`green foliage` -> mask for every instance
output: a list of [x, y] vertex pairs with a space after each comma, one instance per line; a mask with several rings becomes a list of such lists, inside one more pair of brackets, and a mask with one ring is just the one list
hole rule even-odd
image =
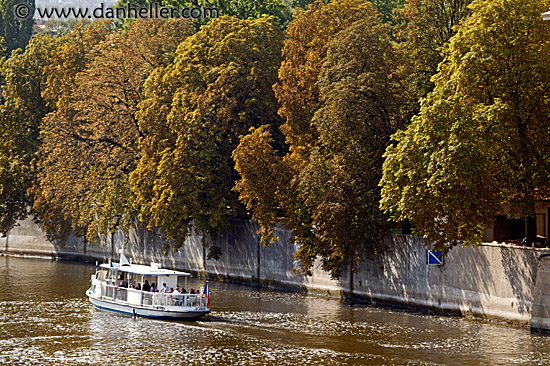
[[307, 154], [308, 146], [316, 137], [316, 130], [310, 126], [310, 122], [314, 114], [320, 107], [319, 91], [317, 83], [319, 72], [325, 60], [328, 43], [338, 32], [348, 27], [354, 22], [365, 17], [373, 9], [370, 3], [360, 0], [341, 0], [325, 4], [319, 1], [314, 3], [305, 11], [297, 10], [294, 15], [294, 19], [289, 25], [286, 33], [287, 37], [283, 51], [284, 60], [279, 70], [279, 81], [274, 87], [275, 92], [281, 106], [280, 113], [286, 120], [282, 128], [288, 143], [297, 147], [293, 152], [297, 159], [303, 152]]
[[277, 210], [279, 203], [285, 200], [285, 189], [289, 184], [292, 177], [292, 173], [273, 149], [274, 140], [267, 124], [257, 128], [251, 128], [248, 135], [241, 137], [239, 144], [232, 154], [235, 164], [235, 169], [240, 173], [240, 179], [235, 183], [235, 188], [240, 194], [239, 199], [245, 204], [248, 211], [253, 211], [253, 218], [261, 224], [260, 231], [265, 244], [269, 243], [269, 239], [274, 238], [274, 229], [278, 223]]
[[115, 6], [117, 8], [125, 8], [129, 5], [130, 5], [136, 8], [145, 8], [150, 4], [162, 4], [162, 1], [157, 1], [137, 0], [118, 0]]
[[297, 11], [295, 20], [289, 24], [284, 50], [284, 60], [279, 72], [280, 82], [274, 87], [281, 106], [280, 113], [287, 118], [281, 127], [289, 144], [287, 154], [281, 158], [273, 147], [274, 142], [267, 126], [252, 130], [250, 134], [243, 137], [233, 156], [241, 178], [236, 187], [248, 209], [253, 209], [254, 217], [262, 226], [260, 230], [265, 245], [272, 239], [274, 226], [280, 221], [292, 232], [300, 246], [296, 256], [304, 273], [309, 274], [315, 260], [319, 255], [324, 269], [330, 271], [333, 277], [339, 277], [344, 264], [354, 266], [365, 256], [378, 253], [381, 249], [381, 235], [385, 220], [378, 207], [380, 196], [378, 184], [381, 176], [382, 155], [392, 133], [402, 125], [405, 93], [400, 82], [399, 58], [390, 39], [390, 27], [383, 24], [380, 15], [370, 3], [354, 0], [342, 0], [325, 4], [317, 2], [304, 11]]
[[[274, 228], [280, 224], [291, 230], [300, 247], [296, 254], [304, 274], [310, 274], [316, 259], [336, 278], [368, 256], [382, 252], [381, 237], [389, 216], [398, 221], [410, 219], [429, 241], [446, 250], [458, 243], [480, 243], [484, 229], [502, 210], [514, 217], [533, 218], [536, 194], [548, 195], [550, 152], [549, 132], [550, 28], [540, 17], [547, 5], [541, 0], [408, 0], [401, 10], [402, 0], [365, 0], [298, 1], [284, 40], [283, 29], [291, 17], [283, 1], [164, 1], [164, 5], [183, 6], [208, 5], [219, 7], [225, 16], [202, 25], [196, 33], [189, 22], [131, 19], [121, 30], [106, 22], [78, 23], [72, 32], [60, 26], [56, 39], [42, 34], [0, 64], [4, 81], [0, 113], [0, 232], [5, 233], [33, 207], [52, 240], [63, 240], [74, 228], [90, 240], [134, 223], [136, 218], [148, 223], [148, 229], [161, 229], [179, 248], [191, 228], [211, 239], [225, 226], [228, 217], [244, 217], [247, 209], [259, 223], [264, 244], [274, 240]], [[0, 7], [0, 33], [5, 36], [8, 51], [26, 44], [26, 22], [14, 24], [8, 1]], [[419, 97], [424, 97], [420, 111], [406, 130], [392, 134], [404, 124]], [[393, 43], [391, 24], [400, 22], [399, 45]], [[209, 248], [209, 259], [222, 256], [219, 247]]]
[[286, 25], [290, 19], [290, 12], [283, 0], [265, 0], [261, 1], [255, 0], [208, 0], [203, 3], [209, 6], [213, 6], [219, 9], [222, 15], [236, 17], [240, 19], [259, 18], [266, 15], [274, 17], [279, 24]]
[[393, 22], [394, 18], [394, 10], [400, 9], [406, 2], [408, 0], [372, 0], [372, 2], [375, 7], [383, 16], [384, 22]]
[[546, 137], [550, 124], [550, 112], [548, 80], [550, 80], [550, 49], [547, 42], [550, 32], [550, 26], [544, 23], [540, 15], [546, 8], [545, 1], [499, 0], [478, 1], [471, 4], [472, 15], [458, 27], [458, 32], [451, 40], [447, 56], [434, 80], [435, 90], [423, 102], [421, 111], [406, 131], [401, 131], [394, 136], [396, 144], [387, 149], [383, 170], [381, 206], [392, 214], [397, 220], [411, 219], [428, 240], [436, 243], [438, 247], [447, 249], [457, 244], [477, 244], [481, 242], [484, 226], [492, 223], [495, 215], [508, 206], [510, 215], [521, 218], [533, 217], [536, 189], [546, 192], [548, 186], [550, 157], [550, 143]]
[[142, 157], [131, 178], [144, 219], [150, 218], [150, 228], [158, 226], [175, 241], [175, 249], [182, 244], [191, 225], [199, 232], [214, 235], [225, 223], [226, 217], [241, 214], [242, 208], [232, 188], [238, 176], [232, 165], [231, 154], [243, 134], [251, 127], [264, 123], [278, 123], [277, 106], [272, 87], [276, 80], [276, 73], [279, 65], [283, 34], [273, 18], [240, 20], [232, 17], [223, 17], [211, 22], [179, 46], [174, 64], [152, 73], [146, 84], [146, 100], [140, 105], [139, 122], [145, 137], [141, 143]]
[[290, 0], [289, 2], [288, 0], [289, 7], [292, 9], [300, 8], [306, 10], [309, 5], [315, 1], [316, 0]]
[[[10, 0], [0, 0], [0, 35], [4, 40], [4, 44], [8, 54], [17, 49], [24, 49], [27, 45], [31, 37], [33, 29], [33, 15], [35, 11], [35, 0], [24, 0], [20, 1]], [[21, 20], [16, 17], [14, 11], [16, 4], [22, 4], [28, 6], [30, 16], [25, 19]]]
[[72, 19], [63, 20], [55, 19], [50, 19], [44, 24], [44, 28], [35, 27], [34, 33], [43, 33], [59, 37], [63, 36], [72, 31], [74, 27], [78, 24], [87, 24], [92, 23], [87, 21], [80, 21], [77, 19], [70, 18]]
[[133, 206], [133, 195], [128, 180], [129, 173], [134, 170], [139, 158], [138, 141], [142, 136], [136, 118], [137, 106], [143, 99], [143, 83], [153, 68], [166, 66], [172, 61], [177, 45], [191, 33], [192, 28], [188, 22], [177, 20], [138, 20], [132, 23], [128, 32], [118, 31], [110, 34], [108, 24], [89, 26], [84, 32], [67, 35], [73, 39], [57, 49], [51, 65], [47, 88], [44, 93], [58, 108], [44, 119], [41, 126], [42, 143], [37, 185], [35, 189], [38, 200], [35, 206], [50, 226], [49, 232], [59, 230], [61, 219], [51, 215], [63, 214], [65, 220], [69, 220], [73, 228], [85, 233], [88, 240], [95, 240], [99, 235], [130, 227], [137, 213]]
[[34, 37], [24, 52], [15, 52], [10, 59], [1, 59], [0, 70], [5, 83], [2, 89], [3, 102], [0, 106], [0, 230], [4, 234], [15, 225], [16, 220], [26, 218], [33, 200], [26, 192], [34, 182], [35, 170], [35, 157], [38, 146], [38, 132], [41, 119], [50, 110], [40, 95], [46, 81], [43, 71], [48, 63], [49, 57], [57, 42], [49, 36]]
[[[136, 7], [146, 7], [151, 3], [157, 3], [163, 6], [173, 7], [177, 9], [192, 8], [214, 8], [218, 10], [220, 16], [230, 16], [245, 20], [251, 18], [256, 19], [265, 16], [273, 16], [278, 23], [284, 27], [290, 21], [291, 13], [284, 0], [264, 0], [260, 1], [256, 0], [165, 0], [161, 1], [155, 0], [118, 0], [116, 7], [124, 7], [130, 4]], [[196, 20], [195, 23], [197, 30], [203, 25], [208, 23], [210, 19]]]
[[316, 253], [321, 255], [324, 268], [331, 271], [334, 276], [338, 278], [342, 264], [351, 261], [353, 266], [366, 255], [379, 253], [382, 248], [381, 237], [387, 220], [378, 208], [380, 197], [379, 183], [381, 176], [382, 155], [391, 135], [402, 122], [400, 107], [405, 99], [398, 69], [399, 58], [390, 41], [390, 28], [377, 21], [376, 15], [354, 22], [348, 29], [337, 34], [329, 44], [327, 58], [319, 76], [320, 93], [323, 103], [310, 122], [318, 130], [318, 138], [306, 164], [302, 168], [297, 178], [299, 191], [303, 192], [305, 204], [312, 208], [311, 217], [316, 239], [307, 250], [308, 255], [299, 257], [304, 264], [313, 265], [313, 260], [309, 253]]
[[402, 50], [409, 60], [408, 66], [410, 75], [408, 79], [411, 90], [415, 93], [417, 101], [426, 96], [433, 88], [433, 83], [429, 80], [438, 72], [438, 66], [443, 59], [445, 47], [450, 39], [456, 32], [456, 28], [461, 21], [469, 16], [470, 12], [468, 6], [472, 0], [407, 0], [405, 6], [397, 11], [396, 17], [399, 24], [398, 38], [402, 41], [401, 46]]

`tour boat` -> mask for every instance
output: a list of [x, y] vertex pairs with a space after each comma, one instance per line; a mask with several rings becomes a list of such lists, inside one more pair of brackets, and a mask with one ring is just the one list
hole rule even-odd
[[[161, 268], [160, 264], [151, 262], [151, 266], [131, 264], [121, 251], [120, 263], [108, 263], [97, 266], [96, 273], [91, 276], [91, 287], [85, 292], [96, 309], [112, 311], [136, 317], [143, 317], [168, 320], [193, 320], [210, 313], [210, 296], [207, 282], [203, 290], [198, 290], [194, 293], [190, 293], [187, 284], [188, 273]], [[148, 287], [154, 283], [160, 291], [151, 292]], [[173, 291], [179, 288], [181, 286], [181, 292]], [[167, 290], [161, 288], [165, 283]]]

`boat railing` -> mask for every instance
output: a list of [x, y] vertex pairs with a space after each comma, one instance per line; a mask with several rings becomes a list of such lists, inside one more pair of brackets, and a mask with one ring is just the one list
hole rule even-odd
[[107, 298], [112, 300], [123, 301], [128, 301], [128, 290], [127, 288], [119, 287], [112, 285], [102, 284], [102, 290], [103, 298]]
[[206, 307], [206, 296], [199, 294], [185, 294], [163, 293], [154, 293], [152, 298], [153, 300], [153, 306], [172, 307], [170, 306], [182, 307]]
[[116, 299], [116, 293], [117, 287], [113, 285], [110, 285], [102, 284], [102, 293], [104, 298], [108, 298], [114, 300]]
[[161, 306], [173, 306], [196, 307], [206, 307], [206, 296], [202, 294], [187, 294], [161, 293], [156, 299], [157, 303]]
[[128, 301], [128, 289], [123, 287], [118, 287], [116, 290], [116, 300], [121, 301]]
[[118, 287], [114, 285], [108, 285], [104, 283], [102, 286], [102, 297], [108, 299], [116, 301], [127, 302], [136, 305], [148, 307], [199, 307], [203, 308], [207, 306], [207, 297], [203, 294], [185, 294], [150, 292], [145, 292], [140, 290], [122, 287]]
[[154, 304], [153, 300], [155, 293], [149, 292], [142, 292], [142, 300], [141, 305], [148, 306], [153, 306]]

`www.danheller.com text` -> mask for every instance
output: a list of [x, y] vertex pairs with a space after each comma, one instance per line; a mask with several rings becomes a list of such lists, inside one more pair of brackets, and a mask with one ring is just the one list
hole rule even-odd
[[[191, 7], [179, 8], [160, 6], [156, 3], [150, 3], [144, 7], [137, 7], [131, 4], [120, 7], [111, 7], [102, 3], [98, 6], [93, 8], [78, 8], [70, 7], [66, 8], [50, 7], [37, 7], [36, 12], [39, 18], [45, 19], [49, 18], [66, 19], [70, 18], [81, 19], [114, 19], [137, 18], [153, 18], [168, 19], [173, 18], [196, 19], [206, 19], [217, 18], [221, 16], [219, 9], [215, 7]], [[14, 13], [18, 19], [25, 19], [31, 16], [31, 8], [26, 4], [17, 4], [14, 8]]]

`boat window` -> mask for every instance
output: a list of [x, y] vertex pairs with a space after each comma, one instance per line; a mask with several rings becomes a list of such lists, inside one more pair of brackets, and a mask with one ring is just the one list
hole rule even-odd
[[112, 269], [109, 269], [107, 272], [107, 276], [106, 281], [110, 284], [116, 280], [116, 271]]

